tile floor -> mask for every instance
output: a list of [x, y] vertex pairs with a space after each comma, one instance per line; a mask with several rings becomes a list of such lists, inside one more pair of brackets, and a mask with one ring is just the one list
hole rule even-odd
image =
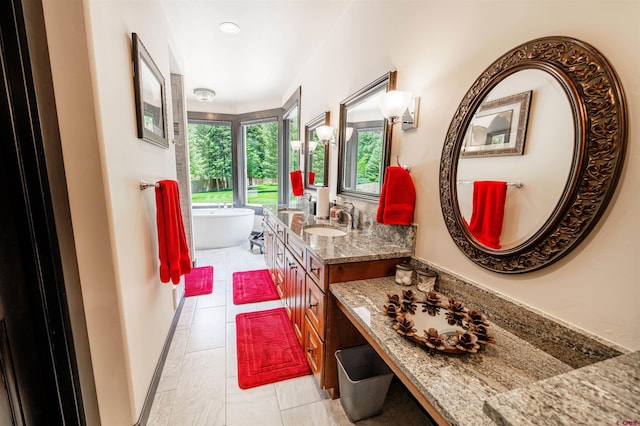
[[[186, 298], [167, 357], [147, 425], [187, 426], [198, 425], [257, 426], [350, 425], [339, 399], [330, 400], [311, 375], [245, 390], [238, 388], [237, 372], [235, 317], [237, 313], [269, 309], [282, 306], [281, 301], [274, 301], [234, 306], [232, 298], [232, 272], [266, 268], [264, 258], [256, 249], [251, 253], [248, 242], [240, 247], [200, 251], [196, 253], [196, 266], [214, 265], [214, 285], [212, 294]], [[394, 378], [381, 415], [357, 422], [358, 425], [431, 425], [430, 419], [417, 405], [400, 382]]]

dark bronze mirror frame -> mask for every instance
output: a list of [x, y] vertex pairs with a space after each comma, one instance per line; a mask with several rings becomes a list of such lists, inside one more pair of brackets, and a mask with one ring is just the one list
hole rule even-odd
[[316, 128], [323, 125], [330, 125], [330, 112], [326, 111], [305, 124], [305, 136], [304, 149], [305, 167], [304, 180], [306, 189], [314, 189], [320, 186], [328, 186], [329, 160], [329, 152], [331, 147], [331, 143], [327, 143], [324, 147], [324, 180], [323, 185], [317, 185], [309, 183], [309, 176], [310, 166], [312, 166], [310, 159], [312, 153], [309, 150], [309, 142], [313, 140], [313, 134]]
[[[552, 264], [566, 255], [588, 235], [604, 212], [614, 192], [623, 166], [627, 140], [627, 117], [624, 93], [614, 69], [600, 52], [587, 43], [569, 37], [555, 36], [529, 41], [509, 51], [488, 67], [474, 83], [464, 97], [453, 118], [447, 133], [443, 148], [440, 167], [440, 197], [443, 217], [451, 237], [462, 252], [476, 264], [491, 271], [508, 274], [530, 272]], [[458, 204], [456, 177], [459, 155], [465, 132], [475, 113], [488, 93], [503, 79], [522, 69], [538, 69], [548, 72], [561, 84], [569, 99], [574, 119], [575, 148], [571, 172], [560, 200], [547, 222], [528, 240], [515, 248], [504, 250], [494, 250], [479, 244], [469, 232], [462, 218]]]
[[[340, 120], [338, 132], [339, 140], [338, 175], [337, 194], [343, 197], [351, 197], [377, 203], [379, 200], [379, 194], [370, 194], [349, 189], [344, 187], [344, 169], [345, 145], [347, 118], [347, 112], [348, 108], [360, 103], [374, 92], [385, 85], [387, 91], [395, 90], [397, 73], [396, 71], [390, 71], [356, 92], [344, 100], [340, 104]], [[392, 126], [381, 116], [385, 122], [384, 127], [384, 135], [382, 151], [381, 168], [382, 185], [387, 166], [390, 164], [390, 159], [392, 135]]]

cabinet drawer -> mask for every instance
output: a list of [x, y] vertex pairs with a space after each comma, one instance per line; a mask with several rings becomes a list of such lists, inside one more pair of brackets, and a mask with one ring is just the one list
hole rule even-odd
[[290, 235], [290, 233], [287, 233], [287, 239], [286, 244], [289, 249], [293, 255], [297, 258], [301, 265], [306, 265], [306, 249], [304, 243], [295, 237]]
[[325, 275], [325, 266], [322, 261], [316, 257], [309, 251], [307, 251], [307, 256], [306, 269], [309, 276], [315, 281], [318, 286], [323, 292], [327, 291]]
[[313, 327], [305, 316], [303, 341], [304, 339], [304, 348], [306, 355], [307, 361], [311, 369], [319, 384], [322, 386], [322, 373], [324, 365], [325, 349], [325, 345], [316, 333]]
[[327, 296], [311, 279], [307, 279], [306, 286], [306, 293], [304, 302], [305, 306], [305, 312], [309, 322], [312, 324], [321, 340], [325, 341], [325, 309]]

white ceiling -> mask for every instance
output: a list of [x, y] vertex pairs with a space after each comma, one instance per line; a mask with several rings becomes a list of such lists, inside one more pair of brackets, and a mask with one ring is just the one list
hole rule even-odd
[[[193, 94], [193, 88], [202, 87], [213, 89], [217, 96], [206, 110], [242, 111], [244, 105], [269, 104], [279, 106], [294, 82], [298, 66], [304, 63], [309, 53], [317, 48], [353, 0], [207, 0], [165, 0], [164, 3], [177, 46], [184, 62], [183, 70], [187, 103], [198, 102]], [[219, 29], [219, 23], [230, 20], [240, 25], [240, 33], [235, 35], [224, 34]]]

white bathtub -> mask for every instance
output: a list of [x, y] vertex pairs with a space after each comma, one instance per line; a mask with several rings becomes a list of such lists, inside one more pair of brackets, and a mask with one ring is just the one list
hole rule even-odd
[[238, 246], [248, 240], [254, 225], [254, 210], [242, 208], [192, 208], [193, 219], [194, 239], [195, 249], [208, 249]]

